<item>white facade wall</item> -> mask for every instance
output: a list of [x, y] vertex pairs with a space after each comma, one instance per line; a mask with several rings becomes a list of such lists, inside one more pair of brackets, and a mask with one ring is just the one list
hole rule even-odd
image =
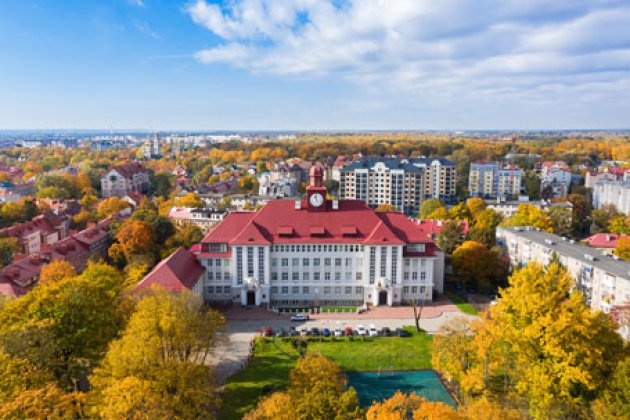
[[630, 181], [605, 181], [596, 183], [593, 190], [593, 206], [598, 209], [604, 205], [611, 204], [615, 206], [617, 210], [627, 215], [630, 215]]

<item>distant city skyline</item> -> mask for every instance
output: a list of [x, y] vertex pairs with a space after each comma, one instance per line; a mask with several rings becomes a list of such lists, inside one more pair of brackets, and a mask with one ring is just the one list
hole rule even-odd
[[206, 0], [98, 0], [31, 1], [4, 1], [0, 5], [0, 131], [19, 129], [29, 130], [264, 131], [415, 131], [496, 130], [500, 131], [596, 129], [627, 130], [630, 106], [630, 4], [621, 0], [500, 1], [425, 0], [235, 0], [222, 2]]

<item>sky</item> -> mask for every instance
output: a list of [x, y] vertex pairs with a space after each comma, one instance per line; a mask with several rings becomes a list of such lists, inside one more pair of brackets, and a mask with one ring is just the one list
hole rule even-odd
[[4, 0], [0, 2], [0, 129], [294, 130], [302, 130], [617, 129], [630, 129], [630, 0], [224, 0]]

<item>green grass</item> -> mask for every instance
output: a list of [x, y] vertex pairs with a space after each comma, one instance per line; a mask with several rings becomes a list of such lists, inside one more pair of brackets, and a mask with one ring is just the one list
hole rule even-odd
[[356, 312], [356, 307], [324, 307], [320, 310], [324, 313], [346, 312], [352, 312], [350, 313]]
[[[410, 337], [402, 338], [398, 337], [330, 338], [309, 338], [307, 349], [308, 354], [320, 354], [335, 360], [346, 371], [385, 370], [414, 370], [431, 368], [430, 336], [424, 333], [415, 333]], [[257, 339], [255, 346], [255, 356], [247, 368], [227, 379], [224, 392], [222, 409], [220, 415], [220, 419], [239, 419], [254, 406], [257, 401], [263, 394], [263, 389], [269, 392], [284, 388], [288, 383], [288, 373], [297, 361], [298, 353], [292, 346], [289, 338], [284, 339]]]
[[461, 311], [467, 314], [474, 315], [478, 315], [478, 312], [473, 305], [469, 303], [462, 297], [458, 294], [451, 292], [445, 291], [444, 293], [457, 307]]

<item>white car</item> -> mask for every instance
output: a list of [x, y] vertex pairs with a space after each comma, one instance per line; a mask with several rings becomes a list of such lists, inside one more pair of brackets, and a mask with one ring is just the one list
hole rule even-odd
[[378, 336], [378, 331], [376, 328], [374, 324], [370, 324], [368, 328], [369, 336], [374, 337]]
[[333, 332], [335, 337], [340, 337], [344, 335], [344, 334], [343, 330], [339, 327], [335, 327]]
[[301, 313], [293, 315], [290, 317], [291, 321], [302, 322], [300, 321], [305, 321], [309, 320], [309, 316], [305, 314]]
[[362, 336], [366, 336], [367, 334], [367, 332], [364, 326], [362, 325], [358, 325], [356, 331], [357, 331], [357, 335]]

